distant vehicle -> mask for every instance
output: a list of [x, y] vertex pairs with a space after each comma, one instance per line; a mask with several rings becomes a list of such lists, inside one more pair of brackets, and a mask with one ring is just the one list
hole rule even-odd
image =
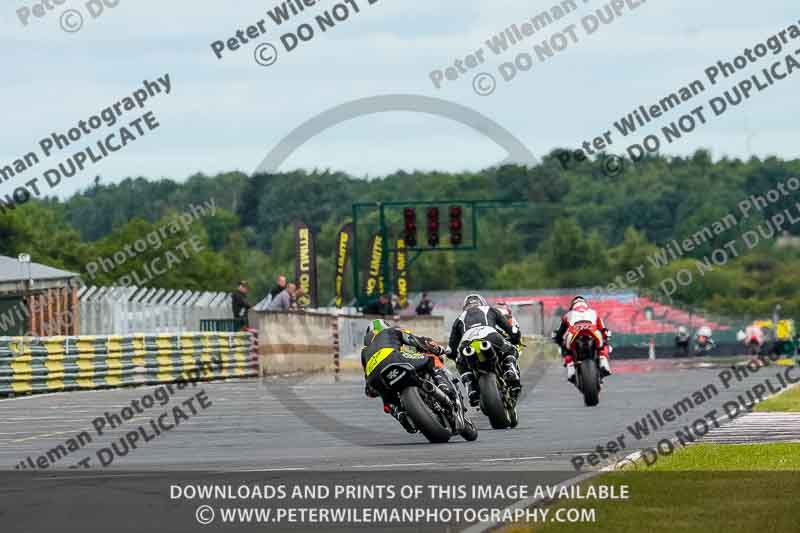
[[681, 355], [685, 357], [689, 356], [690, 349], [691, 337], [688, 331], [685, 326], [680, 326], [676, 332], [675, 341], [677, 355]]
[[746, 347], [748, 355], [756, 356], [760, 354], [768, 336], [768, 332], [771, 328], [767, 328], [760, 324], [764, 321], [757, 321], [747, 327], [744, 331], [737, 335], [737, 339], [744, 343]]
[[745, 344], [750, 355], [769, 355], [792, 356], [797, 353], [798, 339], [794, 319], [778, 320], [777, 329], [772, 320], [756, 320], [745, 329], [737, 334], [737, 340]]
[[716, 344], [713, 339], [711, 328], [707, 326], [703, 326], [697, 329], [695, 337], [693, 352], [695, 356], [701, 356], [710, 353], [715, 348]]
[[603, 335], [594, 322], [588, 321], [580, 321], [570, 326], [564, 338], [564, 346], [572, 354], [575, 366], [575, 384], [584, 396], [584, 402], [586, 406], [596, 406], [599, 402], [599, 393], [601, 389], [602, 381], [599, 365], [599, 352], [603, 345]]

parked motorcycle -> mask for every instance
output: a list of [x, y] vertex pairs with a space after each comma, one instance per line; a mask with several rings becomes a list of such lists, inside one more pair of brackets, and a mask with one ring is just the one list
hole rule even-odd
[[487, 326], [479, 326], [467, 330], [462, 339], [459, 350], [464, 357], [464, 361], [472, 372], [478, 385], [480, 396], [480, 409], [489, 419], [493, 429], [515, 428], [519, 423], [516, 407], [519, 389], [513, 389], [503, 378], [504, 371], [502, 367], [500, 355], [494, 346], [488, 339], [489, 335], [496, 334], [495, 328]]
[[457, 382], [448, 371], [444, 370], [449, 378], [451, 393], [447, 393], [438, 386], [433, 376], [433, 355], [408, 354], [404, 361], [388, 364], [381, 372], [380, 376], [385, 388], [397, 394], [408, 417], [416, 428], [432, 443], [446, 443], [452, 436], [459, 435], [468, 441], [475, 441], [478, 436], [477, 428], [468, 415], [465, 401]]
[[569, 326], [564, 338], [564, 346], [572, 355], [575, 368], [575, 384], [584, 396], [584, 402], [586, 406], [596, 406], [599, 402], [599, 396], [602, 380], [599, 365], [599, 351], [602, 347], [604, 342], [602, 333], [593, 322], [581, 321]]

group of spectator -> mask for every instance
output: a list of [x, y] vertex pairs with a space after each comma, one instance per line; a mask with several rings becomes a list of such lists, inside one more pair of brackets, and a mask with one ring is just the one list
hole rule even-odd
[[[364, 307], [363, 311], [365, 315], [393, 316], [399, 312], [399, 306], [397, 302], [393, 302], [389, 294], [382, 294], [378, 299], [370, 303]], [[434, 307], [434, 305], [428, 297], [427, 293], [423, 293], [419, 303], [416, 308], [416, 314], [422, 316], [431, 315]]]
[[[303, 295], [302, 289], [298, 288], [297, 284], [293, 282], [287, 282], [285, 275], [279, 275], [276, 280], [276, 284], [269, 292], [271, 299], [267, 305], [266, 310], [286, 311], [297, 307], [297, 298]], [[246, 320], [247, 312], [254, 306], [247, 299], [249, 288], [247, 281], [241, 280], [236, 291], [232, 295], [232, 310], [234, 318], [238, 320]]]
[[[269, 292], [271, 298], [266, 307], [267, 310], [284, 311], [297, 308], [296, 299], [304, 294], [295, 282], [287, 282], [287, 278], [283, 275], [279, 275], [276, 279], [276, 284]], [[249, 309], [254, 306], [247, 299], [249, 288], [247, 281], [241, 280], [236, 291], [232, 295], [232, 309], [234, 320], [246, 320]], [[399, 312], [399, 304], [393, 302], [390, 294], [382, 294], [379, 298], [366, 306], [363, 310], [365, 315], [392, 316]], [[434, 305], [428, 297], [427, 293], [423, 293], [419, 303], [416, 308], [416, 314], [420, 316], [432, 315]]]

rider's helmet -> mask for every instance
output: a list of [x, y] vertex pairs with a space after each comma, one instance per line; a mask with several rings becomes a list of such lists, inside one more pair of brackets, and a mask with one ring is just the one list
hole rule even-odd
[[509, 305], [503, 301], [495, 303], [495, 307], [508, 319], [513, 318], [513, 314], [511, 309]]
[[465, 310], [469, 308], [488, 305], [487, 301], [479, 294], [469, 294], [464, 298], [462, 309]]
[[687, 330], [685, 326], [679, 326], [677, 332], [679, 335], [684, 336], [682, 335], [687, 335]]
[[712, 336], [712, 332], [710, 327], [706, 326], [701, 326], [697, 331], [697, 336], [702, 336], [710, 338]]
[[580, 302], [584, 303], [585, 304], [587, 303], [584, 297], [579, 295], [573, 298], [570, 303], [569, 309], [571, 310]]
[[381, 319], [373, 319], [367, 327], [365, 333], [363, 342], [365, 347], [369, 345], [380, 332], [386, 329], [390, 328], [390, 326], [385, 320]]

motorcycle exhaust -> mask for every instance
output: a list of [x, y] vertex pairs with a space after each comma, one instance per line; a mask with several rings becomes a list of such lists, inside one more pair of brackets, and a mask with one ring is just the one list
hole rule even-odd
[[451, 407], [452, 403], [445, 393], [436, 385], [429, 381], [422, 381], [422, 390], [434, 397], [438, 402], [444, 406]]

